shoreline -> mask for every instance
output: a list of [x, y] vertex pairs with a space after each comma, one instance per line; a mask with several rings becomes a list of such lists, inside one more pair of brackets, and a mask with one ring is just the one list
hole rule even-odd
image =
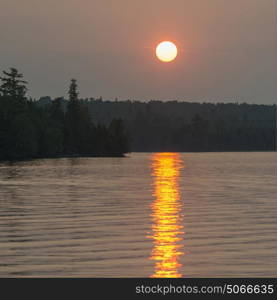
[[247, 150], [229, 151], [225, 150], [227, 151], [135, 151], [127, 153], [120, 155], [62, 155], [58, 156], [38, 157], [20, 158], [6, 159], [0, 160], [0, 163], [9, 163], [27, 161], [37, 160], [44, 159], [56, 159], [77, 158], [128, 158], [128, 155], [134, 153], [140, 153], [138, 154], [147, 153], [184, 153], [188, 154], [191, 153], [195, 154], [196, 153], [200, 154], [209, 153], [249, 153], [247, 152], [254, 153], [273, 153], [277, 152], [277, 150]]

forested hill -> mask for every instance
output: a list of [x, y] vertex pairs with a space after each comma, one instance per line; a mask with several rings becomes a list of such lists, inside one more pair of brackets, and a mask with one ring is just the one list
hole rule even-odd
[[[276, 105], [263, 105], [228, 103], [229, 104], [219, 103], [215, 104], [209, 103], [197, 103], [170, 101], [169, 102], [153, 101], [148, 102], [132, 101], [102, 101], [102, 99], [85, 99], [81, 101], [86, 104], [92, 117], [93, 122], [108, 124], [115, 118], [122, 118], [126, 126], [132, 141], [132, 151], [275, 151], [276, 147]], [[38, 101], [38, 105], [47, 105], [52, 99], [45, 97]], [[63, 100], [64, 109], [66, 109], [67, 101]]]

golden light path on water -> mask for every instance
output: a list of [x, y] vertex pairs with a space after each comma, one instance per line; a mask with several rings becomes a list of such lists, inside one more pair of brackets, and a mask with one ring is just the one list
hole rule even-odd
[[152, 233], [149, 237], [153, 239], [153, 248], [150, 259], [155, 261], [155, 269], [151, 277], [164, 278], [173, 278], [182, 277], [181, 269], [182, 265], [179, 258], [184, 254], [182, 243], [184, 236], [182, 221], [182, 207], [179, 188], [179, 182], [180, 171], [182, 167], [182, 161], [179, 154], [175, 153], [155, 153], [152, 158], [152, 175], [154, 179], [154, 193], [155, 199], [153, 203], [151, 204], [152, 212], [151, 216], [153, 221], [152, 228]]

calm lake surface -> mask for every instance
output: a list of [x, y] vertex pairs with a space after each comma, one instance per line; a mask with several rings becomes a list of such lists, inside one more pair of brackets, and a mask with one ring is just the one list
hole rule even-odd
[[125, 158], [93, 158], [47, 159], [10, 163], [0, 163], [0, 277], [11, 276], [63, 276], [86, 277], [277, 277], [277, 153], [134, 153]]

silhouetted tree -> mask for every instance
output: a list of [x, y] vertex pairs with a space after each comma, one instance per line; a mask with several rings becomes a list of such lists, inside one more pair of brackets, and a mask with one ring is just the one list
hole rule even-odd
[[21, 79], [23, 75], [18, 73], [17, 69], [11, 68], [10, 72], [3, 71], [5, 77], [1, 77], [2, 84], [0, 89], [2, 95], [0, 98], [0, 158], [5, 159], [19, 159], [29, 157], [36, 157], [38, 153], [37, 127], [33, 125], [34, 116], [33, 112], [34, 104], [30, 101], [25, 101], [25, 94], [27, 90], [26, 85], [27, 83]]
[[89, 145], [90, 134], [91, 124], [91, 119], [89, 115], [87, 107], [78, 99], [78, 90], [77, 81], [74, 79], [72, 79], [70, 84], [69, 91], [69, 102], [67, 107], [67, 111], [65, 115], [65, 152], [72, 155], [72, 154], [79, 155], [83, 154], [87, 154], [91, 148], [91, 145]]
[[23, 75], [19, 73], [17, 69], [13, 68], [10, 68], [10, 72], [4, 71], [3, 70], [4, 77], [0, 77], [2, 83], [0, 87], [0, 92], [3, 96], [7, 96], [11, 97], [15, 99], [24, 99], [27, 90], [26, 86], [27, 82], [23, 80], [22, 81]]
[[71, 81], [68, 94], [69, 94], [69, 101], [74, 102], [74, 101], [78, 101], [78, 89], [77, 80], [75, 79], [71, 79]]

